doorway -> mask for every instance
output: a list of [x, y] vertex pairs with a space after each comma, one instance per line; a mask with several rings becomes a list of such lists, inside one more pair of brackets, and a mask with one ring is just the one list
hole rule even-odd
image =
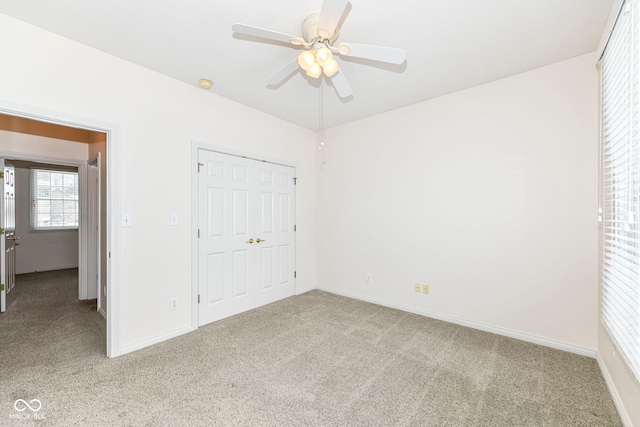
[[[81, 185], [80, 191], [82, 199], [79, 220], [79, 236], [77, 240], [78, 297], [82, 299], [95, 299], [100, 295], [97, 309], [107, 320], [107, 356], [112, 357], [117, 356], [117, 336], [112, 336], [113, 328], [109, 327], [118, 319], [109, 319], [106, 294], [108, 279], [107, 270], [109, 266], [107, 258], [108, 215], [107, 202], [109, 198], [106, 189], [106, 160], [108, 156], [107, 147], [110, 143], [110, 135], [114, 132], [108, 127], [96, 126], [90, 123], [80, 124], [72, 123], [54, 112], [45, 116], [29, 111], [3, 108], [0, 104], [0, 134], [4, 137], [5, 143], [0, 143], [0, 154], [8, 158], [40, 162], [75, 164]], [[24, 138], [25, 143], [16, 143], [16, 139]], [[91, 236], [89, 229], [95, 231]]]

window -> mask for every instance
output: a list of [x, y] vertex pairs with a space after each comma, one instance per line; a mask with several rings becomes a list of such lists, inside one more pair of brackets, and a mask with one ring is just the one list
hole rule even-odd
[[78, 176], [77, 172], [58, 171], [38, 169], [31, 169], [31, 197], [32, 201], [31, 218], [31, 225], [33, 230], [70, 229], [77, 229], [79, 222], [79, 209]]
[[621, 11], [600, 62], [601, 76], [601, 121], [600, 178], [601, 182], [599, 219], [601, 236], [600, 283], [602, 291], [601, 318], [615, 345], [636, 377], [640, 379], [640, 188], [640, 153], [639, 116], [640, 102], [639, 98], [640, 22], [640, 0], [628, 0]]

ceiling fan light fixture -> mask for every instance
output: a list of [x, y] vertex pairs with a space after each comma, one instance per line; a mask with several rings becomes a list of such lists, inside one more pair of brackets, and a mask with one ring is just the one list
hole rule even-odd
[[314, 78], [319, 78], [322, 72], [322, 67], [318, 64], [314, 62], [306, 71], [307, 75]]
[[333, 60], [333, 55], [331, 51], [327, 47], [323, 47], [319, 49], [318, 49], [316, 53], [316, 61], [320, 66], [325, 67]]
[[339, 71], [339, 67], [335, 59], [332, 59], [327, 65], [323, 67], [323, 70], [326, 76], [329, 77], [333, 76], [335, 73]]
[[308, 71], [311, 66], [315, 63], [315, 56], [314, 52], [306, 50], [306, 51], [301, 52], [301, 53], [298, 57], [298, 63], [303, 70]]
[[312, 78], [320, 78], [323, 73], [330, 78], [338, 96], [343, 99], [353, 96], [353, 90], [335, 60], [337, 55], [377, 61], [400, 66], [406, 59], [406, 52], [402, 49], [360, 44], [335, 43], [339, 36], [342, 20], [348, 12], [350, 5], [348, 0], [322, 0], [321, 12], [309, 15], [303, 22], [301, 37], [244, 24], [232, 24], [232, 29], [235, 33], [283, 43], [295, 48], [304, 47], [306, 51], [302, 52], [297, 58], [293, 59], [267, 80], [267, 85], [274, 86], [280, 84], [289, 76], [301, 68]]

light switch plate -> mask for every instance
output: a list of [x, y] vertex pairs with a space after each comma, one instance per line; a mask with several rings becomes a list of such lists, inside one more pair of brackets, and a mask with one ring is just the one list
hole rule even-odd
[[128, 227], [132, 227], [132, 219], [130, 214], [122, 214], [121, 219], [121, 226], [124, 228]]
[[171, 214], [170, 215], [170, 220], [169, 222], [170, 226], [177, 226], [178, 224], [178, 215], [174, 213], [173, 213]]

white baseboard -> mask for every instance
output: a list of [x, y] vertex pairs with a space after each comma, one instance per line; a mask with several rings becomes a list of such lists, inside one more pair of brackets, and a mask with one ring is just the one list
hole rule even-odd
[[119, 356], [159, 343], [193, 331], [197, 329], [191, 326], [185, 328], [179, 329], [141, 342], [123, 347], [120, 350]]
[[16, 271], [16, 275], [25, 274], [54, 271], [61, 270], [79, 268], [78, 264], [74, 264], [76, 265], [66, 265], [54, 266], [44, 267], [36, 270], [22, 271]]
[[508, 329], [485, 324], [465, 319], [447, 315], [407, 305], [383, 300], [365, 295], [351, 292], [346, 292], [342, 290], [329, 287], [318, 286], [317, 289], [323, 291], [380, 305], [452, 323], [520, 340], [585, 356], [595, 358], [597, 354], [596, 350], [589, 349], [520, 332]]
[[317, 289], [315, 285], [309, 285], [305, 286], [298, 286], [296, 290], [296, 295], [300, 295], [313, 290]]
[[97, 310], [100, 315], [106, 320], [107, 316], [106, 312], [104, 310], [101, 306], [98, 310]]
[[624, 405], [621, 399], [614, 382], [606, 366], [599, 353], [596, 358], [597, 362], [602, 374], [610, 394], [613, 400], [617, 410], [622, 422], [625, 427], [632, 427], [633, 425]]

